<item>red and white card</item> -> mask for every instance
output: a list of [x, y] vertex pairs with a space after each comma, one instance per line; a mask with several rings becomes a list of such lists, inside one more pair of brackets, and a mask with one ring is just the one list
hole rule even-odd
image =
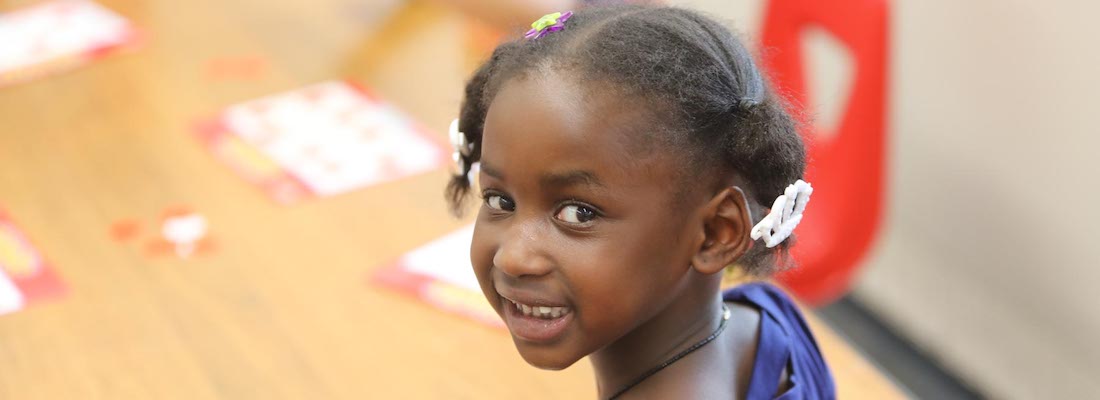
[[42, 3], [0, 15], [0, 87], [27, 81], [38, 77], [71, 69], [138, 42], [138, 33], [129, 21], [115, 13], [91, 1], [81, 0], [60, 0]]
[[32, 244], [25, 235], [7, 216], [4, 212], [0, 210], [0, 315], [20, 310], [30, 304], [62, 295], [66, 290], [43, 255]]
[[201, 123], [196, 132], [202, 142], [219, 158], [247, 180], [259, 186], [279, 203], [293, 203], [306, 198], [331, 196], [433, 170], [447, 163], [449, 159], [445, 146], [397, 109], [381, 101], [364, 88], [349, 82], [331, 81], [313, 85], [300, 89], [231, 106], [214, 119]]
[[375, 283], [392, 288], [412, 296], [444, 310], [470, 318], [490, 326], [504, 328], [504, 323], [484, 297], [469, 260], [469, 250], [473, 232], [472, 224], [407, 253], [392, 264], [377, 271], [371, 278]]

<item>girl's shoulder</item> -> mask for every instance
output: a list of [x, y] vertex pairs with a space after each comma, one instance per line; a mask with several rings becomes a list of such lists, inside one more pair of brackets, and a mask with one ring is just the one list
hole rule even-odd
[[773, 398], [779, 391], [779, 386], [784, 377], [785, 369], [789, 374], [789, 388], [776, 398], [783, 399], [835, 399], [835, 387], [831, 374], [809, 327], [797, 306], [786, 293], [774, 285], [763, 282], [754, 282], [731, 288], [723, 292], [724, 301], [750, 305], [760, 310], [759, 340], [747, 399]]

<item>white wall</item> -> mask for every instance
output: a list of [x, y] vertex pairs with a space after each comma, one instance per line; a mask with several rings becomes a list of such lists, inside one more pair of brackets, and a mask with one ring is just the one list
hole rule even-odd
[[[867, 259], [864, 273], [855, 294], [913, 339], [985, 392], [1002, 399], [1081, 398], [1100, 394], [1100, 253], [1100, 177], [1100, 128], [1100, 26], [1094, 20], [1100, 13], [1100, 2], [1080, 0], [1028, 1], [926, 1], [893, 2], [889, 205], [881, 238]], [[724, 15], [753, 36], [760, 19], [762, 1], [695, 0], [679, 2]], [[819, 76], [844, 76], [831, 70], [843, 62], [815, 63]], [[820, 99], [811, 104], [830, 104]]]

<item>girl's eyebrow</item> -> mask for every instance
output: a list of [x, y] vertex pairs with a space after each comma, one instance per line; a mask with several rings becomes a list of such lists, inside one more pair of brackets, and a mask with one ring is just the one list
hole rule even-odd
[[540, 178], [540, 184], [544, 187], [566, 187], [580, 185], [595, 186], [601, 188], [607, 188], [592, 172], [580, 170], [575, 170], [558, 173], [551, 173], [543, 174]]
[[[593, 186], [601, 188], [607, 188], [592, 172], [583, 170], [571, 170], [562, 172], [545, 173], [540, 177], [539, 182], [541, 186], [557, 188], [579, 185]], [[480, 170], [486, 174], [496, 179], [504, 181], [505, 179], [504, 173], [497, 169], [493, 166], [482, 161], [480, 164]]]
[[480, 164], [480, 170], [490, 176], [499, 180], [504, 180], [504, 174], [500, 171], [491, 165], [483, 161]]

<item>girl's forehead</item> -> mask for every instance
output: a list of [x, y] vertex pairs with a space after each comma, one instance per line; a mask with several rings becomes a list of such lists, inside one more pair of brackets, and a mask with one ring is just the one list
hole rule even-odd
[[502, 85], [488, 108], [483, 132], [482, 157], [492, 158], [495, 148], [513, 153], [531, 150], [559, 157], [573, 155], [599, 156], [600, 160], [613, 162], [628, 167], [654, 156], [653, 146], [661, 140], [655, 140], [659, 128], [655, 126], [651, 107], [641, 100], [619, 95], [618, 91], [604, 85], [594, 86], [581, 84], [560, 74], [559, 73], [534, 74], [510, 80]]

